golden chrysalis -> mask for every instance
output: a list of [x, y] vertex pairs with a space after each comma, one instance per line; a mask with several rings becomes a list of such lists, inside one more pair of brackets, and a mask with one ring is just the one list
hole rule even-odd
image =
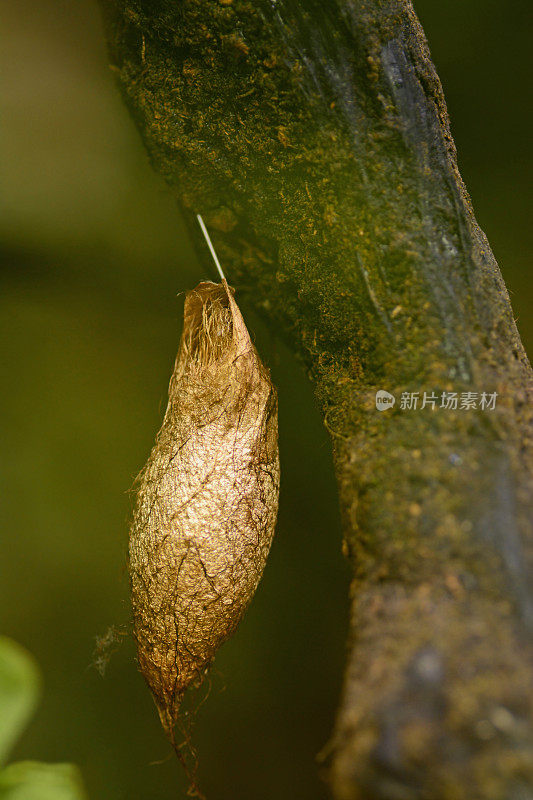
[[188, 685], [200, 683], [219, 646], [233, 634], [254, 594], [264, 568], [276, 522], [279, 488], [279, 469], [276, 392], [251, 340], [231, 290], [224, 279], [221, 284], [203, 282], [185, 296], [183, 333], [169, 389], [168, 407], [148, 461], [139, 477], [137, 500], [129, 541], [129, 565], [135, 636], [139, 665], [155, 699], [163, 726], [171, 739], [183, 695]]

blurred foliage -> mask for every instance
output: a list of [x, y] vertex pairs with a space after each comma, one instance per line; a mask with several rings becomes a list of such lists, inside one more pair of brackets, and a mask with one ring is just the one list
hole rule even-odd
[[[38, 668], [31, 656], [19, 645], [6, 637], [0, 637], [0, 764], [4, 761], [15, 741], [21, 733], [36, 705], [40, 687], [40, 676]], [[0, 800], [82, 800], [85, 796], [77, 768], [68, 764], [47, 764], [31, 761], [13, 763], [0, 770]]]
[[77, 768], [69, 764], [46, 764], [39, 762], [25, 761], [10, 765], [0, 772], [0, 800], [84, 800], [85, 796]]
[[6, 637], [0, 637], [0, 765], [4, 763], [14, 743], [20, 735], [36, 706], [40, 688], [40, 677], [38, 669], [34, 661], [24, 649]]
[[[181, 294], [203, 278], [168, 191], [149, 166], [137, 134], [116, 91], [107, 62], [96, 6], [89, 0], [10, 0], [2, 6], [3, 206], [0, 221], [2, 248], [0, 335], [4, 381], [0, 401], [3, 428], [0, 604], [2, 629], [31, 648], [44, 671], [47, 690], [34, 721], [15, 748], [16, 758], [66, 759], [80, 765], [90, 796], [104, 800], [171, 800], [186, 784], [163, 736], [152, 699], [136, 668], [131, 637], [125, 634], [103, 677], [91, 665], [103, 663], [93, 649], [111, 627], [129, 633], [129, 606], [125, 559], [131, 483], [146, 459], [165, 407], [166, 389], [180, 334]], [[341, 537], [328, 440], [305, 376], [286, 350], [251, 312], [248, 293], [239, 291], [240, 305], [279, 390], [282, 481], [279, 522], [271, 556], [256, 597], [235, 638], [221, 649], [212, 672], [210, 697], [196, 715], [194, 739], [199, 751], [201, 788], [218, 800], [319, 800], [327, 795], [315, 771], [315, 757], [331, 731], [341, 680], [348, 612], [348, 572], [341, 555]], [[447, 96], [462, 170], [480, 221], [499, 258], [526, 345], [532, 343], [532, 282], [526, 266], [528, 136], [518, 75], [525, 74], [530, 51], [524, 21], [528, 2], [501, 3], [494, 0], [419, 0], [417, 4]]]

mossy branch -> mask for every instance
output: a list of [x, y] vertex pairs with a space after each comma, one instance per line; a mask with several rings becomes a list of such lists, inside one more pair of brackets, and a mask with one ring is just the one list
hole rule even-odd
[[[112, 65], [155, 166], [166, 178], [191, 226], [196, 212], [202, 213], [234, 285], [243, 288], [309, 367], [333, 442], [348, 554], [354, 570], [351, 642], [343, 696], [326, 763], [333, 794], [339, 800], [374, 799], [482, 800], [533, 796], [531, 688], [532, 566], [533, 535], [527, 507], [532, 495], [530, 368], [518, 337], [504, 283], [484, 235], [479, 229], [459, 174], [442, 91], [420, 27], [409, 0], [180, 0], [102, 0]], [[402, 392], [498, 392], [495, 411], [433, 409], [375, 411], [374, 396], [380, 387], [400, 398]]]

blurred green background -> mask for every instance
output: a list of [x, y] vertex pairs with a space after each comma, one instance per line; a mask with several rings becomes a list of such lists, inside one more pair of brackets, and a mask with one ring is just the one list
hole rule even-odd
[[[125, 636], [103, 679], [91, 665], [96, 638], [111, 625], [129, 625], [128, 584], [124, 568], [131, 482], [145, 461], [164, 410], [167, 385], [179, 338], [181, 301], [177, 296], [202, 278], [169, 192], [151, 169], [107, 67], [98, 9], [90, 0], [8, 0], [2, 4], [2, 211], [0, 221], [2, 248], [0, 331], [2, 347], [2, 530], [0, 548], [0, 631], [20, 641], [36, 656], [44, 672], [44, 701], [13, 757], [73, 761], [81, 767], [92, 800], [162, 800], [185, 796], [185, 782], [165, 742], [150, 695], [137, 671], [131, 639]], [[340, 553], [341, 537], [328, 442], [306, 378], [285, 349], [269, 335], [241, 298], [246, 316], [278, 386], [283, 481], [278, 531], [262, 584], [240, 630], [217, 656], [210, 697], [198, 714], [194, 737], [200, 753], [201, 783], [208, 796], [219, 799], [312, 800], [327, 796], [315, 770], [314, 758], [328, 738], [340, 689], [348, 608], [348, 572]], [[462, 171], [480, 221], [500, 262], [526, 347], [533, 343], [532, 284], [526, 265], [526, 196], [531, 158], [521, 90], [529, 64], [526, 17], [530, 0], [420, 0], [416, 3], [445, 89]]]

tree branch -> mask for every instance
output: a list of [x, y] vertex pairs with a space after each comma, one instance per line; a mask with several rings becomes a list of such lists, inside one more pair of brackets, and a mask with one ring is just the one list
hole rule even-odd
[[[282, 333], [309, 368], [333, 440], [347, 551], [354, 571], [350, 652], [341, 707], [326, 759], [328, 779], [337, 800], [533, 798], [531, 698], [532, 532], [528, 509], [532, 489], [530, 368], [518, 337], [504, 283], [460, 178], [441, 86], [430, 59], [424, 36], [409, 0], [102, 0], [112, 65], [155, 166], [169, 182], [186, 218], [202, 212], [233, 285], [249, 289], [253, 302]], [[495, 411], [425, 409], [375, 411], [374, 396], [381, 387], [399, 397], [404, 392], [499, 392]]]

